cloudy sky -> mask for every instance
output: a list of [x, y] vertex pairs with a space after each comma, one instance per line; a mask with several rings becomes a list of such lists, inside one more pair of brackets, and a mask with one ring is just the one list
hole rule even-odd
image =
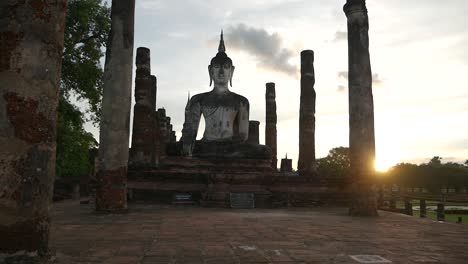
[[[348, 146], [347, 58], [346, 19], [342, 9], [345, 0], [170, 0], [136, 0], [135, 48], [143, 46], [151, 49], [152, 72], [158, 77], [157, 106], [165, 108], [173, 123], [179, 139], [183, 122], [183, 115], [188, 93], [195, 94], [210, 90], [207, 64], [216, 53], [220, 30], [224, 28], [226, 48], [236, 67], [234, 75], [232, 91], [243, 95], [249, 99], [251, 108], [250, 119], [261, 121], [261, 142], [264, 142], [265, 101], [265, 82], [276, 82], [278, 121], [278, 156], [283, 157], [286, 152], [294, 159], [293, 164], [297, 164], [298, 143], [299, 81], [300, 51], [311, 48], [315, 53], [316, 91], [317, 95], [316, 116], [316, 155], [323, 158], [332, 147]], [[467, 0], [368, 0], [370, 27], [370, 49], [373, 78], [377, 159], [377, 167], [381, 168], [404, 161], [421, 163], [436, 155], [443, 157], [445, 161], [463, 161], [468, 159], [468, 30], [466, 26]], [[97, 128], [87, 127], [97, 135]]]

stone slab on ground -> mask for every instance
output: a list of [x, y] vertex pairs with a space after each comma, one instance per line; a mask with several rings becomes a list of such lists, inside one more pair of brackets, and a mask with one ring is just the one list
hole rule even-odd
[[[51, 248], [55, 254], [54, 263], [141, 263], [220, 263], [224, 264], [235, 263], [359, 263], [354, 256], [377, 256], [395, 263], [468, 263], [468, 225], [441, 223], [430, 220], [381, 211], [379, 218], [360, 218], [347, 216], [347, 208], [298, 208], [272, 209], [230, 209], [202, 208], [193, 206], [151, 205], [130, 204], [128, 213], [110, 215], [94, 213], [88, 205], [81, 205], [76, 201], [65, 201], [54, 205], [52, 216]], [[364, 260], [380, 259], [373, 257], [364, 257]]]

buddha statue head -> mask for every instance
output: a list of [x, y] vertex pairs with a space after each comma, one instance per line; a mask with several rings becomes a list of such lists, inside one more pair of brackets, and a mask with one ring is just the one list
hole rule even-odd
[[227, 55], [225, 51], [225, 47], [223, 37], [223, 33], [221, 30], [221, 36], [219, 45], [218, 52], [215, 57], [213, 57], [208, 68], [210, 79], [210, 87], [213, 82], [214, 84], [214, 91], [228, 91], [228, 81], [232, 88], [232, 79], [233, 73], [235, 68], [231, 59]]

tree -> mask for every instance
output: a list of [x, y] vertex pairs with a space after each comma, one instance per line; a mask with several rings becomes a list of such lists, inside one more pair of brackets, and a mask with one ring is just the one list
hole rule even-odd
[[69, 103], [59, 102], [59, 111], [57, 131], [58, 138], [57, 143], [56, 173], [60, 177], [64, 177], [77, 180], [81, 175], [86, 174], [91, 170], [93, 165], [89, 160], [89, 149], [97, 147], [97, 143], [92, 134], [84, 130], [83, 125], [83, 119], [81, 113], [76, 107]]
[[317, 168], [319, 175], [326, 177], [330, 177], [342, 179], [346, 179], [349, 177], [350, 163], [349, 152], [349, 148], [345, 147], [338, 147], [330, 150], [328, 156], [317, 160]]
[[468, 185], [468, 169], [461, 164], [451, 162], [445, 163], [441, 163], [441, 158], [437, 156], [432, 158], [430, 162], [426, 164], [417, 165], [408, 163], [400, 163], [390, 169], [387, 174], [387, 183], [395, 183], [402, 186], [415, 187], [425, 187], [434, 192], [438, 192], [441, 187], [462, 187]]
[[[57, 160], [56, 165], [57, 177], [76, 177], [89, 173], [92, 165], [89, 160], [89, 149], [94, 147], [98, 144], [91, 134], [85, 131], [84, 124], [87, 120], [98, 124], [100, 113], [100, 108], [102, 96], [102, 77], [103, 71], [100, 61], [104, 54], [102, 50], [105, 46], [110, 28], [110, 9], [100, 0], [69, 0], [64, 39], [64, 46], [58, 114], [57, 141]], [[81, 109], [88, 108], [86, 112]]]
[[440, 166], [442, 163], [442, 157], [438, 156], [434, 156], [429, 162], [428, 165], [435, 166]]

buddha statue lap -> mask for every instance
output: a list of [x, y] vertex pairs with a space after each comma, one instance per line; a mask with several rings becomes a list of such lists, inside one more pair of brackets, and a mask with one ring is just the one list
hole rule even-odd
[[[229, 91], [228, 84], [232, 85], [232, 77], [235, 68], [231, 60], [225, 52], [223, 37], [222, 33], [217, 55], [212, 59], [208, 68], [210, 79], [210, 84], [214, 87], [212, 91], [195, 95], [188, 101], [185, 111], [185, 117], [180, 144], [182, 155], [204, 158], [217, 158], [271, 159], [271, 151], [267, 146], [263, 145], [248, 143], [249, 119], [249, 102], [245, 97]], [[203, 115], [205, 122], [205, 131], [201, 140], [196, 140], [201, 115]]]

